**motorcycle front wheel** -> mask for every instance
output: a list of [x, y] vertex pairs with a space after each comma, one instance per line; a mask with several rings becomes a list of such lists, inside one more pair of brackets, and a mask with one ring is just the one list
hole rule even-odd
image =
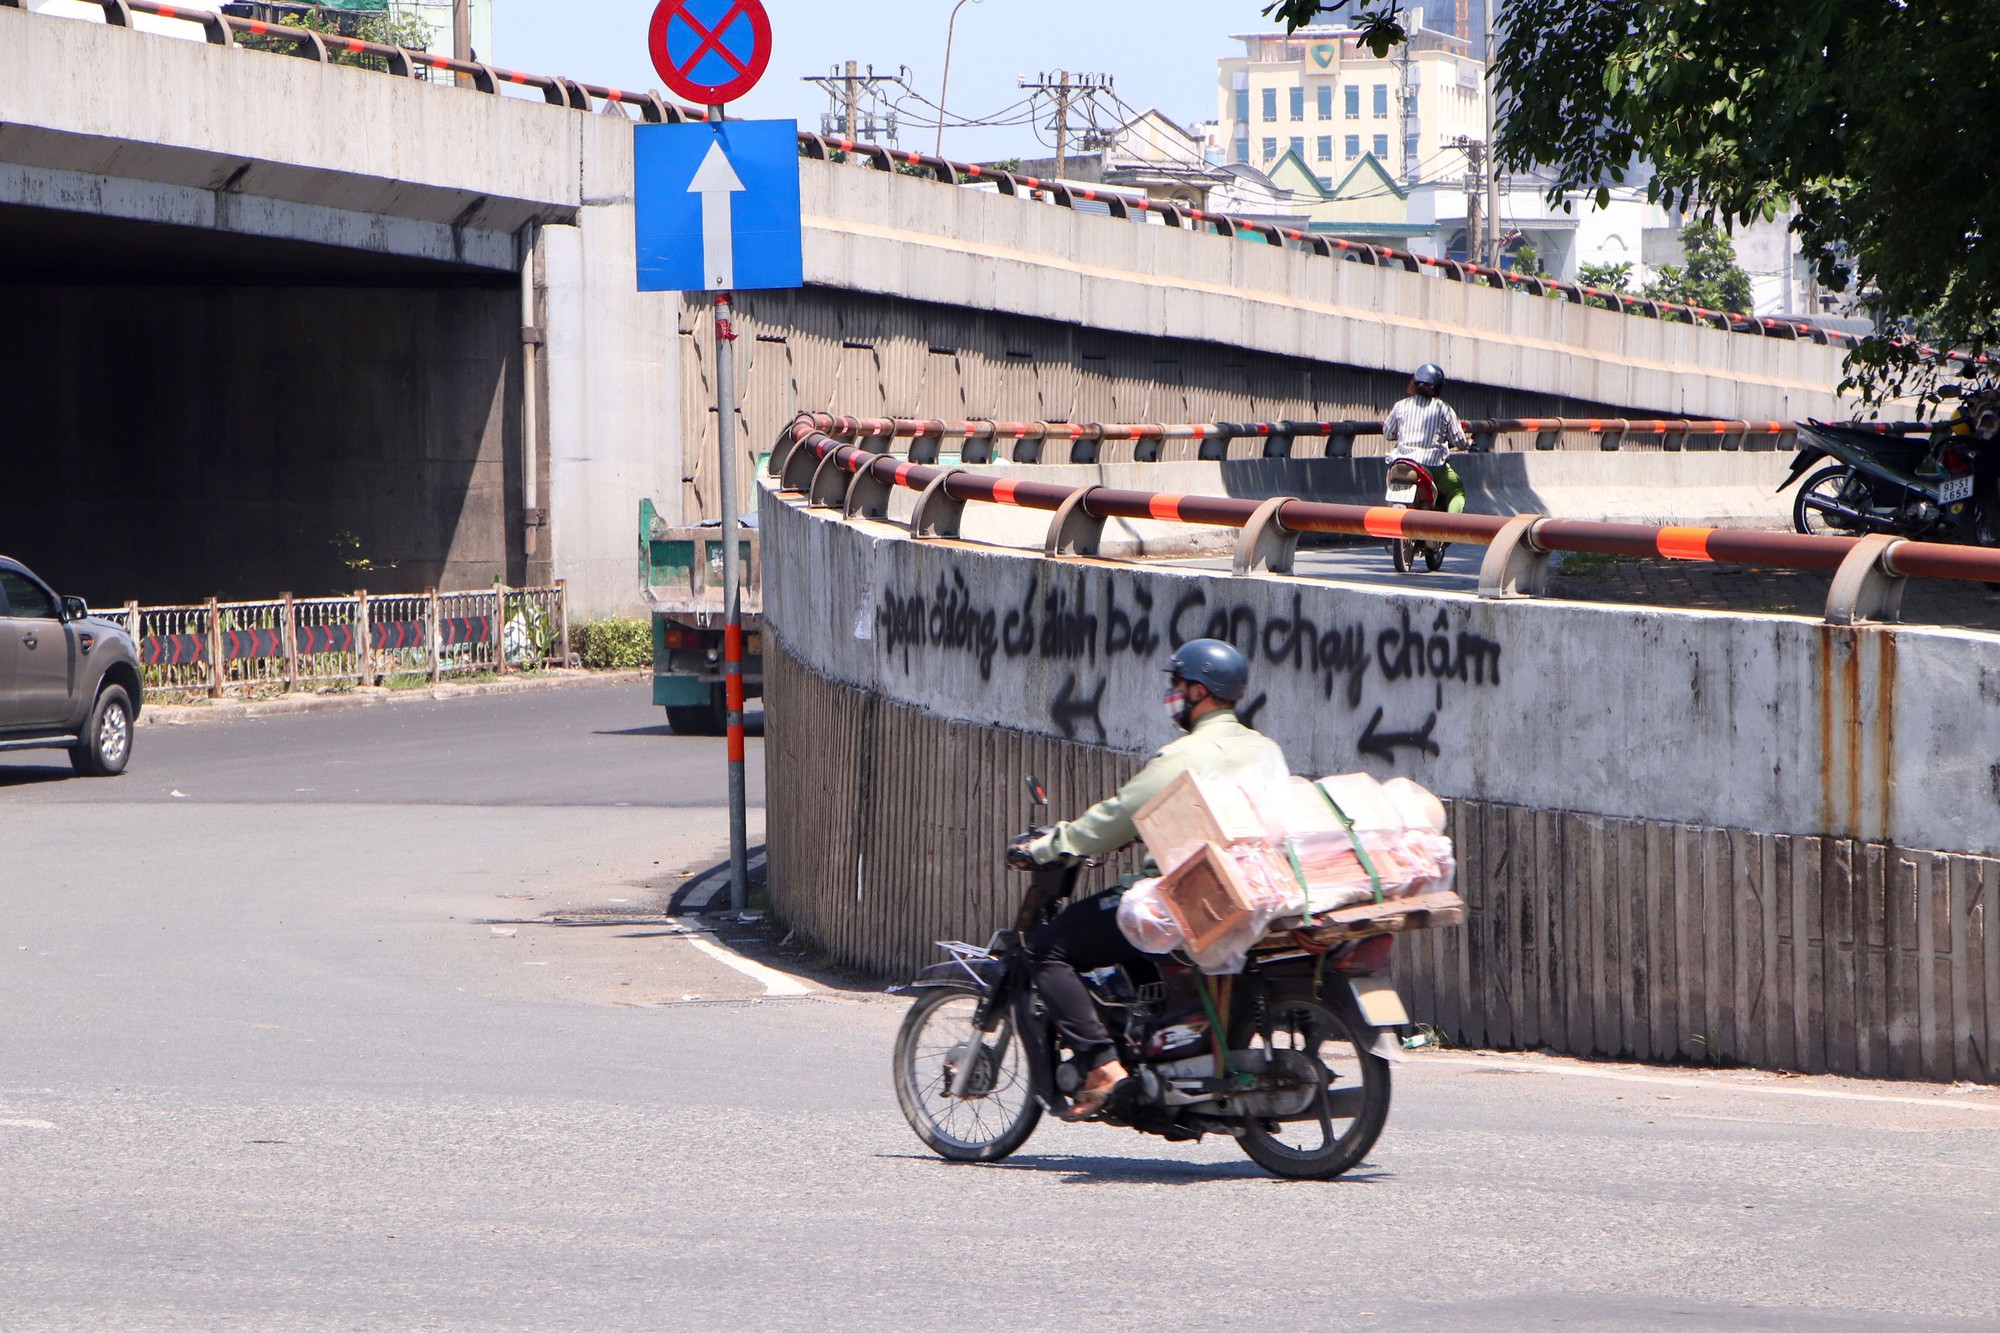
[[1819, 470], [1806, 479], [1795, 498], [1793, 518], [1796, 532], [1807, 535], [1856, 535], [1860, 526], [1849, 520], [1830, 515], [1810, 502], [1830, 503], [1865, 512], [1873, 504], [1867, 484], [1845, 465], [1837, 464]]
[[1405, 539], [1387, 539], [1386, 544], [1396, 571], [1400, 574], [1408, 573], [1413, 563], [1412, 559], [1414, 543]]
[[1437, 572], [1442, 566], [1446, 547], [1444, 543], [1429, 543], [1423, 549], [1424, 564], [1429, 572]]
[[[893, 1050], [896, 1099], [913, 1131], [931, 1150], [950, 1161], [997, 1162], [1017, 1150], [1035, 1130], [1043, 1110], [1033, 1094], [1026, 1055], [1009, 1014], [992, 1033], [976, 1033], [972, 1021], [980, 999], [974, 991], [955, 988], [932, 988], [922, 991], [903, 1021]], [[978, 1061], [965, 1096], [953, 1095], [958, 1067], [969, 1057]]]
[[[1305, 1113], [1280, 1120], [1251, 1118], [1238, 1142], [1247, 1156], [1275, 1176], [1296, 1179], [1330, 1179], [1349, 1170], [1371, 1150], [1385, 1125], [1390, 1103], [1391, 1083], [1389, 1063], [1370, 1049], [1370, 1032], [1352, 1026], [1345, 1018], [1317, 1000], [1298, 998], [1273, 1003], [1268, 1017], [1270, 1049], [1302, 1053], [1322, 1071], [1324, 1081]], [[1240, 1048], [1253, 1054], [1266, 1048], [1266, 1035], [1261, 1031], [1244, 1030], [1237, 1036]]]

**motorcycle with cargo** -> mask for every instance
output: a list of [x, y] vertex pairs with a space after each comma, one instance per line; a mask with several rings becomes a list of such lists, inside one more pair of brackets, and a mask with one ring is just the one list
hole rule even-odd
[[[1446, 880], [1427, 892], [1269, 920], [1232, 970], [1211, 976], [1184, 949], [1132, 967], [1104, 967], [1081, 976], [1131, 1074], [1092, 1121], [1184, 1142], [1217, 1133], [1233, 1138], [1246, 1155], [1276, 1176], [1301, 1179], [1332, 1179], [1364, 1159], [1385, 1127], [1391, 1099], [1391, 1065], [1403, 1057], [1398, 1032], [1410, 1019], [1389, 976], [1395, 936], [1402, 931], [1459, 924], [1464, 907]], [[1068, 903], [1093, 860], [1064, 859], [1032, 869], [1012, 922], [983, 945], [940, 940], [948, 959], [923, 969], [904, 990], [916, 997], [897, 1036], [892, 1066], [899, 1105], [917, 1136], [938, 1155], [957, 1162], [996, 1162], [1020, 1149], [1046, 1112], [1062, 1114], [1082, 1087], [1087, 1073], [1066, 1046], [1036, 985], [1025, 946], [1028, 935]], [[1159, 881], [1186, 948], [1202, 950], [1241, 895], [1226, 882], [1233, 873], [1213, 847], [1189, 857]], [[1040, 783], [1028, 779], [1036, 805], [1047, 805]]]

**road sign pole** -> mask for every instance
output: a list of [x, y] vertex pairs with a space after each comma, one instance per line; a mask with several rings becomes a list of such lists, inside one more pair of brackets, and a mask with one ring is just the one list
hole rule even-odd
[[[733, 350], [736, 337], [733, 326], [730, 291], [717, 290], [714, 299], [714, 360], [716, 381], [725, 615], [724, 656], [730, 832], [730, 899], [732, 911], [741, 914], [747, 907], [748, 894], [743, 661], [744, 641], [741, 623], [740, 568]], [[708, 119], [719, 123], [723, 118], [722, 106], [711, 106]], [[729, 195], [719, 196], [727, 209]]]

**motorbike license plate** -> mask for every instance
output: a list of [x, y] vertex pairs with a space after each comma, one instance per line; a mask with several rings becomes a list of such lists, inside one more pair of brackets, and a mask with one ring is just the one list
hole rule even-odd
[[1349, 981], [1362, 1016], [1373, 1026], [1382, 1028], [1406, 1025], [1410, 1020], [1403, 1003], [1393, 984], [1385, 978], [1371, 977], [1358, 977]]
[[1969, 500], [1972, 496], [1974, 488], [1974, 478], [1970, 475], [1946, 479], [1941, 483], [1939, 497], [1941, 503], [1947, 504]]
[[1388, 489], [1386, 498], [1388, 503], [1392, 504], [1409, 505], [1414, 504], [1418, 492], [1414, 484], [1405, 486], [1392, 486]]

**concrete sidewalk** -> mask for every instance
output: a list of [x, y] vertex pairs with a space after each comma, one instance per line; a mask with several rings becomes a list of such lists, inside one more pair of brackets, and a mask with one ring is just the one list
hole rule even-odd
[[494, 681], [400, 689], [358, 687], [334, 693], [294, 694], [266, 700], [218, 700], [187, 704], [146, 704], [138, 720], [141, 726], [175, 726], [257, 717], [321, 712], [390, 703], [463, 699], [534, 692], [595, 684], [617, 683], [638, 685], [650, 679], [650, 670], [614, 670], [550, 669]]

